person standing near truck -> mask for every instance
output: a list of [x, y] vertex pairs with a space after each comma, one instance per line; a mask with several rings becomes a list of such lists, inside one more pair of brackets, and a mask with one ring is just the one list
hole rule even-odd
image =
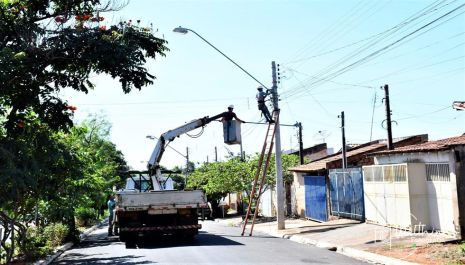
[[115, 200], [113, 195], [109, 195], [109, 200], [108, 198], [107, 204], [109, 212], [109, 223], [108, 232], [108, 236], [113, 236], [114, 224], [114, 212], [116, 204]]

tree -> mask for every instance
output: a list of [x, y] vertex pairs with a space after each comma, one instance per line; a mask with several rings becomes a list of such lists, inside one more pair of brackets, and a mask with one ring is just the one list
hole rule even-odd
[[[50, 127], [28, 117], [31, 121], [27, 127], [14, 137], [8, 136], [0, 137], [0, 184], [0, 211], [0, 222], [4, 229], [4, 236], [0, 246], [5, 250], [7, 262], [11, 261], [17, 244], [21, 249], [24, 245], [27, 227], [30, 222], [34, 220], [34, 210], [40, 202], [51, 199], [63, 190], [63, 184], [74, 176], [81, 176], [81, 164], [76, 155], [61, 141], [59, 136], [50, 131]], [[6, 244], [7, 236], [12, 237], [11, 244]], [[56, 198], [59, 202], [62, 198]]]
[[[218, 205], [220, 200], [229, 193], [244, 192], [250, 192], [257, 169], [259, 156], [258, 154], [251, 158], [249, 157], [243, 162], [240, 157], [230, 157], [227, 161], [219, 162], [205, 163], [192, 174], [188, 180], [188, 187], [201, 189], [205, 191], [212, 204], [213, 209]], [[292, 183], [292, 173], [288, 172], [288, 168], [297, 165], [299, 160], [297, 156], [282, 154], [283, 168], [283, 177], [285, 182]], [[265, 180], [265, 186], [263, 192], [270, 187], [274, 186], [276, 181], [275, 176], [274, 155], [270, 162], [268, 173]]]
[[[155, 37], [150, 27], [144, 27], [131, 21], [121, 22], [116, 25], [105, 24], [103, 13], [121, 8], [117, 1], [83, 0], [0, 0], [0, 125], [0, 211], [0, 221], [4, 227], [4, 239], [0, 244], [7, 253], [7, 263], [11, 260], [17, 243], [21, 246], [24, 242], [25, 229], [33, 209], [40, 209], [46, 222], [57, 221], [67, 223], [74, 233], [74, 215], [76, 207], [87, 207], [101, 200], [118, 179], [115, 172], [125, 166], [124, 157], [107, 138], [107, 131], [99, 129], [98, 123], [90, 123], [71, 130], [72, 124], [71, 118], [76, 108], [59, 98], [59, 92], [66, 87], [86, 93], [95, 86], [89, 79], [91, 74], [106, 74], [119, 81], [125, 94], [153, 83], [155, 77], [144, 68], [147, 59], [165, 55], [167, 49], [165, 40]], [[13, 240], [11, 245], [7, 245], [5, 240], [9, 234]]]
[[[54, 129], [67, 129], [72, 126], [70, 117], [76, 108], [59, 98], [58, 93], [62, 88], [69, 87], [86, 93], [95, 87], [89, 78], [91, 73], [106, 74], [119, 80], [125, 93], [129, 93], [134, 88], [139, 89], [154, 82], [155, 76], [149, 73], [143, 66], [147, 58], [154, 58], [158, 55], [164, 56], [167, 49], [165, 40], [158, 38], [153, 35], [150, 27], [142, 27], [140, 23], [122, 22], [116, 25], [103, 25], [105, 12], [121, 8], [116, 1], [84, 0], [1, 0], [0, 5], [0, 114], [5, 119], [1, 121], [8, 133], [14, 133], [29, 123], [31, 118], [37, 118]], [[26, 116], [32, 111], [34, 117]]]
[[13, 245], [7, 244], [7, 236], [0, 243], [2, 248], [6, 250], [7, 260], [11, 260], [17, 246], [22, 250], [25, 245], [27, 227], [36, 217], [35, 212], [41, 220], [35, 224], [40, 226], [49, 223], [64, 223], [70, 229], [69, 239], [76, 239], [77, 233], [75, 222], [76, 209], [82, 208], [91, 210], [105, 203], [106, 197], [112, 190], [113, 185], [121, 180], [118, 174], [120, 169], [127, 167], [120, 151], [108, 140], [110, 125], [99, 117], [94, 117], [71, 129], [69, 133], [51, 131], [49, 127], [37, 120], [27, 126], [20, 135], [13, 137], [0, 137], [0, 178], [2, 185], [0, 185], [0, 222], [4, 229], [5, 235], [11, 236]]

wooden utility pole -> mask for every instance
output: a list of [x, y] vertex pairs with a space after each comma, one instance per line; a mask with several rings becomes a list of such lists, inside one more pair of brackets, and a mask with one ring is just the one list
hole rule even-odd
[[385, 96], [384, 101], [385, 99], [386, 113], [387, 131], [388, 137], [388, 141], [387, 146], [388, 150], [392, 150], [394, 149], [393, 142], [392, 133], [392, 129], [391, 124], [392, 126], [391, 117], [390, 103], [389, 96], [389, 88], [387, 84], [385, 85], [384, 86]]
[[342, 111], [340, 115], [337, 117], [341, 118], [341, 122], [342, 140], [342, 167], [345, 173], [345, 169], [347, 168], [347, 163], [346, 148], [345, 129], [345, 120], [344, 111]]
[[299, 140], [299, 150], [300, 164], [303, 165], [304, 163], [303, 145], [302, 134], [302, 126], [301, 122], [298, 122], [297, 125], [299, 130], [298, 134]]

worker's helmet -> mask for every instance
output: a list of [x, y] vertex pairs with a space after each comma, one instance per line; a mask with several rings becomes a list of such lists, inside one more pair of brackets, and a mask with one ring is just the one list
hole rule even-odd
[[229, 104], [228, 109], [233, 109], [234, 107], [234, 105], [230, 105]]
[[260, 91], [263, 90], [263, 87], [260, 86], [256, 89]]

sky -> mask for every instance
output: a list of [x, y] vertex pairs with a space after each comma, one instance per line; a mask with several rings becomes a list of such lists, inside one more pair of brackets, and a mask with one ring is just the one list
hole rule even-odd
[[[143, 26], [152, 24], [155, 35], [168, 41], [166, 56], [147, 61], [146, 68], [157, 77], [153, 85], [124, 94], [119, 83], [105, 75], [94, 75], [91, 79], [97, 86], [87, 94], [66, 90], [61, 94], [70, 104], [79, 107], [73, 120], [77, 123], [96, 113], [112, 123], [110, 138], [123, 153], [132, 169], [144, 169], [156, 143], [145, 136], [152, 135], [158, 137], [163, 133], [196, 119], [221, 113], [233, 103], [237, 117], [249, 122], [263, 122], [255, 100], [258, 83], [192, 32], [181, 34], [173, 32], [174, 27], [182, 26], [195, 31], [269, 88], [272, 84], [271, 61], [279, 65], [280, 122], [286, 126], [302, 122], [304, 149], [324, 142], [336, 151], [342, 147], [341, 119], [337, 117], [344, 111], [346, 143], [356, 144], [387, 138], [383, 85], [389, 85], [393, 138], [427, 133], [431, 141], [465, 134], [465, 112], [452, 109], [452, 101], [465, 101], [465, 0], [399, 0], [383, 1], [361, 0], [286, 0], [215, 1], [197, 0], [186, 1], [130, 0], [122, 10], [104, 14], [106, 25], [128, 20], [137, 21]], [[221, 122], [211, 122], [197, 139], [183, 134], [169, 145], [179, 152], [168, 148], [160, 164], [169, 168], [186, 165], [185, 148], [189, 148], [189, 159], [198, 164], [215, 160], [215, 146], [218, 161], [224, 161], [230, 152], [236, 154], [240, 152], [240, 145], [224, 145]], [[246, 123], [242, 125], [242, 149], [250, 156], [261, 150], [267, 129], [265, 125]], [[297, 127], [281, 126], [281, 145], [283, 150], [298, 149]], [[200, 133], [198, 128], [191, 135]]]

